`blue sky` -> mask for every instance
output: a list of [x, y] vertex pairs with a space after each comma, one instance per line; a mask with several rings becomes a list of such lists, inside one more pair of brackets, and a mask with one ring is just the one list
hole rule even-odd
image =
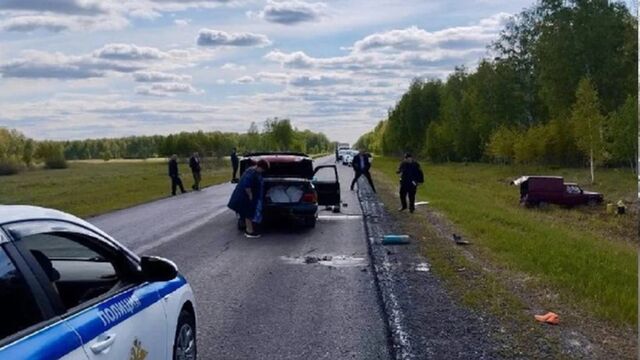
[[414, 77], [444, 78], [457, 64], [473, 68], [509, 17], [532, 5], [533, 1], [513, 0], [404, 0], [264, 1], [240, 0], [0, 0], [0, 126], [15, 128], [36, 139], [70, 139], [170, 133], [199, 130], [246, 131], [252, 121], [261, 122], [270, 117], [290, 118], [298, 128], [325, 132], [331, 139], [352, 142], [382, 119]]

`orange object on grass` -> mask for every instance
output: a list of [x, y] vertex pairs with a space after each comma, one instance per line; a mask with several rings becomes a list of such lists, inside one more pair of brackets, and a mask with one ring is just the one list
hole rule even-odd
[[549, 312], [543, 315], [536, 315], [534, 316], [537, 321], [553, 325], [558, 325], [559, 323], [559, 315], [555, 313], [551, 312]]

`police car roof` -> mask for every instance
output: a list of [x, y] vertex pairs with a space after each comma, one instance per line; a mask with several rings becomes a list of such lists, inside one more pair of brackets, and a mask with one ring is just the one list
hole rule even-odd
[[56, 220], [74, 223], [90, 229], [109, 239], [113, 239], [109, 235], [88, 222], [70, 214], [58, 210], [34, 206], [22, 205], [0, 205], [0, 226], [10, 223], [23, 221], [36, 220]]

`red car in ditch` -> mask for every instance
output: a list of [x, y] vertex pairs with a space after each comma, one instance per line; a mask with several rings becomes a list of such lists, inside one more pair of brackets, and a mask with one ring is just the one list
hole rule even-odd
[[603, 202], [603, 195], [596, 192], [585, 191], [577, 183], [565, 183], [563, 177], [553, 176], [524, 176], [512, 181], [512, 184], [520, 187], [520, 203], [529, 206], [537, 206], [545, 204], [554, 204], [566, 206], [588, 205], [594, 206]]

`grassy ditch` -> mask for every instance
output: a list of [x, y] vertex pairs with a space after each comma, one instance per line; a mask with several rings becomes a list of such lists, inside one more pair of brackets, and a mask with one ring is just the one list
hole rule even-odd
[[[518, 205], [518, 190], [508, 184], [509, 180], [524, 174], [564, 175], [566, 181], [576, 181], [586, 189], [604, 192], [606, 201], [624, 199], [631, 202], [636, 196], [635, 177], [629, 172], [603, 169], [597, 173], [598, 184], [587, 186], [588, 171], [580, 169], [554, 169], [515, 167], [480, 164], [451, 164], [439, 165], [423, 164], [427, 184], [419, 189], [418, 198], [428, 200], [431, 207], [445, 215], [463, 235], [474, 240], [473, 254], [502, 268], [524, 274], [557, 293], [557, 300], [550, 303], [568, 304], [609, 323], [625, 326], [635, 325], [637, 317], [637, 233], [636, 214], [621, 216], [605, 214], [604, 207], [566, 209], [553, 206], [543, 209], [527, 209]], [[396, 179], [395, 171], [398, 163], [396, 159], [378, 158], [373, 165], [389, 179]]]

